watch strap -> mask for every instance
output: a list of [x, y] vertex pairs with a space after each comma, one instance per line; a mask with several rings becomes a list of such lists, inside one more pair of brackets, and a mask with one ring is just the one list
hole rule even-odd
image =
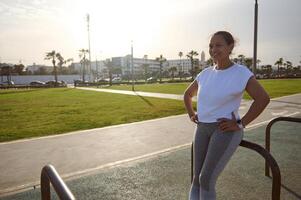
[[241, 119], [240, 119], [236, 121], [238, 126], [240, 129], [244, 129], [245, 128], [243, 124], [242, 123]]

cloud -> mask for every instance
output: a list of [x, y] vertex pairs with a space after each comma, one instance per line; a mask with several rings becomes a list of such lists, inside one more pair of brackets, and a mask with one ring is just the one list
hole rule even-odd
[[50, 3], [44, 0], [36, 0], [32, 1], [20, 0], [2, 0], [0, 3], [1, 18], [0, 22], [7, 21], [8, 23], [15, 20], [20, 19], [24, 19], [35, 18], [49, 14], [54, 14], [59, 11], [59, 8], [55, 5], [53, 1]]

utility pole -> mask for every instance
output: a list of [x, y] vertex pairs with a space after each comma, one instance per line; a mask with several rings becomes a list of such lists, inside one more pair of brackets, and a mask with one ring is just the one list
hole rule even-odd
[[96, 80], [97, 82], [99, 78], [98, 77], [98, 65], [97, 56], [96, 59]]
[[254, 38], [253, 55], [253, 72], [256, 77], [256, 73], [257, 57], [257, 40], [258, 24], [258, 4], [257, 0], [255, 0], [255, 7], [254, 24]]
[[136, 90], [134, 88], [134, 71], [133, 56], [133, 41], [131, 41], [131, 65], [132, 79], [132, 91]]
[[89, 27], [90, 17], [88, 13], [87, 16], [87, 23], [88, 37], [89, 54], [89, 71], [88, 69], [89, 77], [89, 82], [91, 82], [91, 56], [90, 41], [90, 34]]

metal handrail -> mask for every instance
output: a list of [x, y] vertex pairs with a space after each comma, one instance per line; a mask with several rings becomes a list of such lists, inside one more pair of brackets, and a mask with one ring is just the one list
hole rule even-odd
[[75, 200], [75, 198], [72, 193], [62, 179], [58, 173], [52, 165], [48, 165], [44, 166], [41, 172], [41, 194], [42, 200], [49, 200], [51, 199], [50, 192], [50, 182], [61, 200]]
[[[263, 147], [259, 145], [248, 141], [242, 140], [240, 144], [240, 146], [253, 150], [260, 154], [266, 160], [268, 164], [271, 168], [272, 173], [273, 177], [272, 182], [272, 200], [280, 200], [281, 179], [281, 176], [279, 167], [276, 161], [271, 154], [267, 151]], [[191, 155], [192, 153], [191, 160], [191, 183], [193, 180], [193, 144], [192, 142]]]
[[[270, 151], [270, 140], [271, 128], [273, 124], [279, 121], [283, 121], [296, 122], [301, 123], [301, 118], [287, 117], [279, 117], [274, 119], [269, 122], [266, 128], [266, 133], [265, 131], [266, 136], [265, 141], [265, 148], [269, 153]], [[270, 176], [269, 173], [269, 168], [267, 162], [265, 162], [265, 176]]]

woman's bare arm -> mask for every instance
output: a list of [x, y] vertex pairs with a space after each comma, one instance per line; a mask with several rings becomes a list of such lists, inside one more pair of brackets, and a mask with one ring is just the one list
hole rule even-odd
[[[259, 83], [257, 81], [254, 77], [251, 77], [248, 81], [246, 88], [247, 93], [252, 97], [254, 101], [253, 102], [246, 114], [242, 117], [241, 121], [243, 125], [244, 126], [248, 125], [251, 122], [258, 117], [268, 104], [270, 100], [269, 96]], [[232, 113], [232, 119], [228, 119], [224, 118], [219, 119], [219, 129], [225, 132], [230, 131], [235, 131], [240, 129], [238, 126], [234, 113]]]
[[266, 91], [264, 89], [258, 82], [255, 78], [254, 76], [250, 78], [247, 84], [246, 89], [247, 92], [252, 98], [254, 100], [248, 111], [243, 117], [241, 120], [242, 120], [242, 124], [245, 126], [247, 125], [259, 116], [269, 103], [270, 102], [270, 98]]
[[197, 123], [198, 120], [194, 110], [193, 108], [192, 101], [193, 96], [195, 96], [197, 92], [198, 88], [198, 84], [196, 80], [190, 84], [184, 93], [184, 102], [187, 112], [189, 116], [190, 120], [196, 123]]

